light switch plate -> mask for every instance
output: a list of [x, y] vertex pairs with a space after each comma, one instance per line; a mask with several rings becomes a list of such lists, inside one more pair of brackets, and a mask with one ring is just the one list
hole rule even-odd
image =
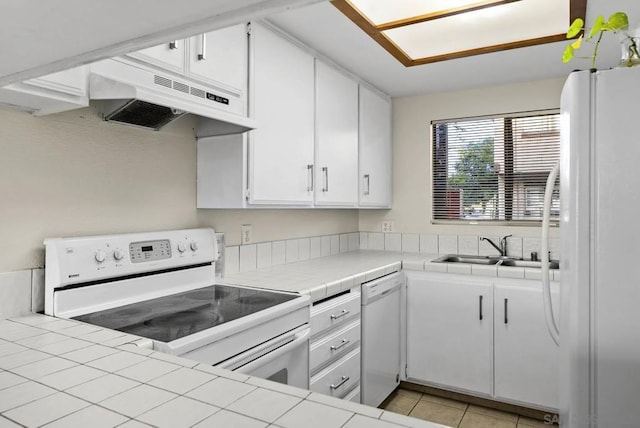
[[386, 220], [382, 222], [382, 232], [385, 233], [390, 233], [395, 231], [394, 222], [393, 220]]
[[248, 224], [245, 224], [241, 226], [241, 244], [243, 245], [250, 244], [253, 242], [252, 235], [252, 225]]

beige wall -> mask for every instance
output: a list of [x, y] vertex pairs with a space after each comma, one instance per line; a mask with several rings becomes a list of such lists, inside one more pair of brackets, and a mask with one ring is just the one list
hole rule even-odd
[[156, 132], [103, 122], [93, 107], [84, 109], [43, 117], [34, 117], [27, 113], [0, 107], [0, 272], [43, 266], [43, 238], [53, 236], [73, 236], [209, 226], [226, 233], [228, 244], [239, 244], [241, 223], [253, 223], [254, 242], [348, 232], [358, 230], [358, 213], [351, 210], [196, 210], [196, 147], [192, 119], [188, 116]]
[[460, 225], [452, 226], [431, 224], [431, 179], [430, 172], [431, 152], [430, 121], [434, 120], [543, 109], [559, 108], [560, 96], [564, 78], [467, 90], [393, 99], [393, 209], [383, 211], [360, 211], [359, 218], [360, 231], [381, 231], [381, 220], [394, 220], [396, 232], [443, 234], [476, 235], [502, 235], [510, 233], [527, 236], [540, 234], [538, 227], [513, 227]]
[[254, 242], [357, 231], [380, 231], [383, 218], [395, 220], [396, 231], [414, 233], [501, 234], [538, 235], [538, 228], [516, 228], [468, 226], [431, 225], [431, 181], [429, 173], [430, 120], [558, 107], [563, 78], [536, 82], [404, 98], [394, 100], [394, 149], [393, 210], [322, 210], [196, 210], [196, 148], [192, 118], [186, 117], [156, 132], [102, 122], [94, 107], [43, 117], [34, 117], [27, 113], [0, 107], [0, 272], [43, 266], [42, 239], [51, 236], [68, 236], [209, 226], [226, 233], [228, 245], [239, 244], [241, 224], [253, 224]]

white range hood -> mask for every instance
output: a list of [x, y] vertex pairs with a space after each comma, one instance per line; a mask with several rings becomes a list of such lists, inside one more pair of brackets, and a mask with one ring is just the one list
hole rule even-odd
[[238, 134], [255, 128], [255, 121], [244, 116], [244, 104], [238, 97], [220, 90], [215, 90], [181, 77], [174, 77], [170, 74], [140, 66], [120, 59], [108, 59], [90, 65], [89, 94], [90, 100], [104, 100], [103, 107], [104, 119], [135, 126], [157, 130], [167, 123], [187, 113], [199, 115], [198, 131], [206, 129], [206, 136]]

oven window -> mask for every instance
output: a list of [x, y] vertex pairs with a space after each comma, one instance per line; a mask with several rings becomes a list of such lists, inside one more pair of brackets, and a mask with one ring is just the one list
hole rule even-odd
[[266, 379], [283, 384], [288, 384], [288, 372], [287, 368], [283, 368]]

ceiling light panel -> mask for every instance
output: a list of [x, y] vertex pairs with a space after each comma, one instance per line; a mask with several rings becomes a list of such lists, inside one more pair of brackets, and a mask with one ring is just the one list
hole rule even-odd
[[570, 23], [577, 18], [584, 19], [588, 0], [332, 0], [330, 2], [406, 67], [463, 57], [566, 40], [565, 35]]
[[480, 49], [489, 46], [507, 45], [511, 43], [557, 35], [565, 32], [570, 21], [569, 2], [556, 0], [523, 0], [515, 2], [404, 26], [384, 31], [383, 34], [400, 48], [412, 60]]
[[375, 25], [381, 25], [387, 23], [407, 19], [405, 18], [443, 13], [447, 11], [460, 9], [469, 7], [473, 5], [488, 3], [495, 3], [496, 1], [489, 2], [477, 0], [375, 0], [350, 0], [350, 3], [354, 6]]

